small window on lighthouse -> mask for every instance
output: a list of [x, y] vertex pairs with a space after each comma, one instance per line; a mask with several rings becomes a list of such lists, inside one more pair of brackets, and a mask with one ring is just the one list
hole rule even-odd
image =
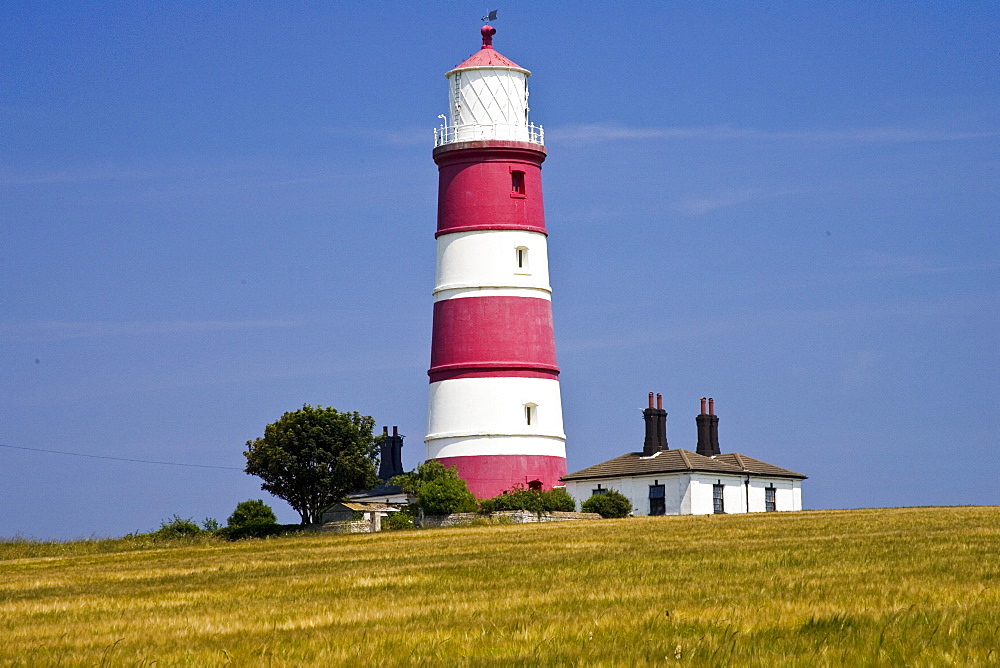
[[511, 195], [514, 196], [524, 197], [526, 195], [525, 188], [525, 173], [522, 171], [511, 171], [512, 184]]
[[526, 424], [529, 425], [537, 424], [537, 405], [533, 404], [525, 404], [525, 412]]
[[528, 249], [525, 247], [517, 247], [515, 250], [515, 259], [516, 263], [515, 266], [518, 273], [527, 273], [529, 267], [528, 262]]

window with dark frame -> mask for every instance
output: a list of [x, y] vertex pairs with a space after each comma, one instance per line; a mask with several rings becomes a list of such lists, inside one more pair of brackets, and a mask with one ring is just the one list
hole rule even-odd
[[665, 515], [665, 486], [661, 484], [649, 485], [649, 502], [650, 506], [649, 515], [654, 516]]
[[528, 249], [525, 247], [517, 247], [516, 250], [516, 265], [518, 269], [526, 269], [528, 265]]
[[592, 496], [600, 495], [604, 494], [609, 490], [605, 489], [602, 489], [600, 484], [598, 484], [597, 488], [592, 490]]
[[713, 484], [713, 508], [715, 514], [725, 514], [724, 505], [724, 484]]
[[516, 195], [525, 196], [525, 173], [522, 171], [511, 171], [511, 177], [512, 189], [511, 187], [512, 194]]
[[771, 487], [765, 488], [765, 511], [769, 512], [776, 511], [776, 490], [773, 486], [769, 486]]

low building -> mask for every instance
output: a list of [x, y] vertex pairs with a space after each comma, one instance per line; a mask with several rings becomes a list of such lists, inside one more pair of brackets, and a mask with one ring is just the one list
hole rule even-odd
[[324, 526], [333, 523], [349, 523], [358, 520], [363, 520], [369, 523], [368, 531], [377, 532], [381, 530], [381, 519], [401, 510], [401, 506], [381, 503], [361, 502], [342, 502], [333, 505], [323, 513], [321, 521]]
[[721, 454], [718, 438], [718, 417], [714, 412], [714, 401], [703, 399], [701, 413], [697, 416], [698, 440], [696, 451], [668, 448], [666, 436], [666, 412], [662, 407], [662, 397], [658, 394], [656, 408], [650, 392], [648, 408], [642, 412], [647, 427], [643, 452], [631, 452], [562, 477], [568, 493], [580, 504], [594, 495], [616, 490], [631, 500], [634, 515], [711, 514], [802, 510], [801, 483], [808, 476], [738, 453]]
[[[335, 504], [323, 512], [321, 522], [327, 528], [352, 532], [376, 532], [381, 530], [381, 519], [394, 512], [398, 512], [416, 501], [415, 497], [389, 482], [394, 477], [402, 474], [401, 450], [403, 443], [403, 436], [398, 433], [398, 427], [394, 426], [390, 437], [388, 427], [384, 427], [380, 447], [380, 463], [378, 475], [382, 483], [373, 489], [356, 491], [347, 495], [346, 500]], [[368, 528], [359, 528], [363, 523]]]

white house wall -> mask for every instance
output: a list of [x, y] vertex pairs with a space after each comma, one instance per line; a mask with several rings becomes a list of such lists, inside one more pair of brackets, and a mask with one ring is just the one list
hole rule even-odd
[[729, 514], [746, 512], [745, 490], [743, 483], [746, 478], [742, 476], [715, 474], [692, 474], [692, 514], [714, 514], [714, 485], [720, 483], [724, 485], [723, 494], [724, 511]]
[[759, 478], [753, 477], [750, 483], [750, 512], [762, 512], [766, 511], [765, 502], [765, 488], [774, 486], [775, 491], [776, 511], [788, 511], [801, 510], [801, 483], [797, 480], [774, 478]]
[[[661, 483], [665, 488], [665, 515], [714, 514], [714, 485], [720, 483], [724, 485], [723, 496], [724, 512], [728, 514], [747, 513], [747, 491], [745, 475], [694, 473], [671, 473], [640, 476], [573, 481], [566, 481], [566, 490], [579, 506], [590, 497], [599, 484], [602, 489], [616, 490], [628, 498], [633, 505], [633, 515], [644, 516], [649, 514], [649, 486]], [[776, 489], [776, 511], [801, 510], [801, 480], [751, 476], [749, 490], [750, 512], [765, 512], [765, 488], [772, 486]]]
[[660, 474], [653, 476], [642, 476], [583, 481], [566, 481], [566, 490], [577, 502], [578, 506], [591, 497], [599, 483], [602, 489], [613, 489], [621, 493], [631, 501], [633, 508], [633, 515], [642, 516], [649, 514], [649, 486], [656, 484], [663, 484], [665, 489], [665, 515], [690, 514], [685, 511], [688, 495], [690, 474]]

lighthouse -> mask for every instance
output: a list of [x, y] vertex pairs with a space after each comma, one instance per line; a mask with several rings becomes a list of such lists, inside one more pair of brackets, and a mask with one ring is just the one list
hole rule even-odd
[[436, 130], [433, 158], [439, 170], [435, 281], [426, 457], [456, 468], [475, 496], [486, 499], [518, 486], [539, 489], [552, 488], [566, 472], [565, 445], [552, 316], [540, 166], [546, 157], [543, 130], [528, 121], [528, 79], [531, 73], [493, 49], [494, 28], [482, 26], [482, 48], [447, 74], [450, 117]]

